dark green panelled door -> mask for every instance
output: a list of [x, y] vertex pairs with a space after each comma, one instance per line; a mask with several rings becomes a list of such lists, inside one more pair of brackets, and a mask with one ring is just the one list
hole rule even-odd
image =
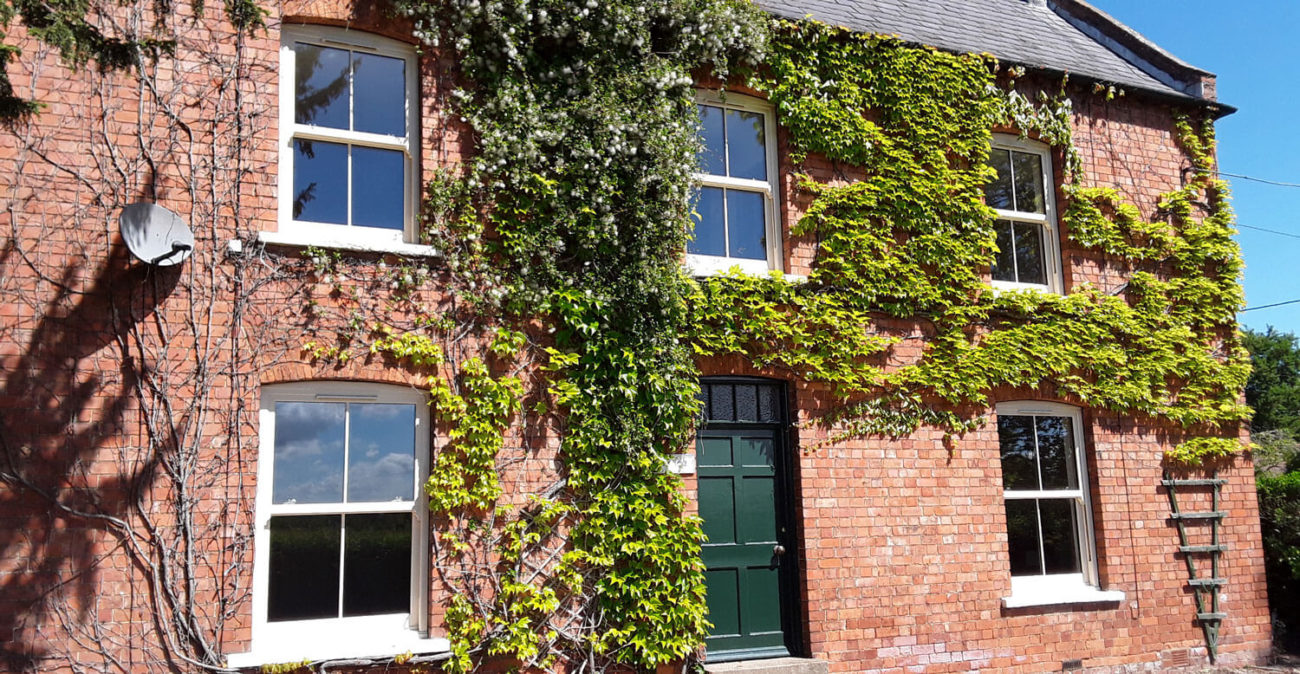
[[708, 540], [702, 549], [706, 570], [708, 616], [714, 627], [706, 643], [710, 661], [789, 655], [784, 626], [788, 624], [782, 565], [793, 563], [793, 555], [785, 554], [781, 506], [781, 446], [778, 428], [727, 428], [715, 423], [697, 431], [697, 463], [699, 511]]

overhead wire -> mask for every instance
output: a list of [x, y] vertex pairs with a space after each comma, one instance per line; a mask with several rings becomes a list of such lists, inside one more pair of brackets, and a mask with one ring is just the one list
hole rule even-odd
[[1241, 312], [1258, 310], [1300, 303], [1300, 298], [1268, 304], [1245, 308], [1241, 310]]

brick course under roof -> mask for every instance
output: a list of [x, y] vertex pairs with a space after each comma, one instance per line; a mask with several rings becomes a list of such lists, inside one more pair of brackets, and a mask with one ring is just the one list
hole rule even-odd
[[[1188, 74], [1209, 74], [1177, 60], [1122, 24], [1078, 0], [1057, 3], [1038, 0], [754, 0], [758, 6], [778, 16], [795, 19], [808, 17], [861, 32], [893, 34], [907, 41], [959, 52], [989, 52], [1001, 61], [1066, 72], [1125, 87], [1184, 98], [1202, 98], [1200, 92], [1187, 82]], [[1144, 62], [1142, 68], [1131, 61], [1143, 61], [1133, 53], [1157, 53], [1159, 60], [1175, 65], [1176, 74]], [[1103, 38], [1110, 46], [1084, 32], [1085, 28], [1097, 35], [1119, 36], [1119, 40]]]

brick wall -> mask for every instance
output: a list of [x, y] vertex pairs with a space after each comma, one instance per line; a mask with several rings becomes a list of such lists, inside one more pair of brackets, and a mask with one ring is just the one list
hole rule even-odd
[[[300, 348], [308, 339], [329, 343], [345, 332], [350, 304], [292, 248], [261, 248], [255, 234], [276, 229], [280, 19], [341, 25], [401, 38], [404, 28], [365, 4], [312, 0], [274, 6], [268, 32], [239, 39], [212, 19], [184, 25], [177, 59], [150, 69], [152, 89], [127, 76], [68, 70], [47, 49], [28, 41], [22, 63], [11, 68], [17, 90], [49, 104], [41, 115], [0, 142], [0, 205], [0, 472], [20, 476], [0, 496], [0, 669], [192, 669], [165, 657], [158, 645], [179, 633], [154, 610], [164, 602], [146, 572], [161, 549], [192, 556], [195, 600], [205, 618], [199, 636], [217, 652], [242, 653], [251, 641], [251, 531], [258, 462], [258, 398], [264, 384], [324, 379], [419, 385], [424, 377], [375, 357], [336, 365], [313, 361]], [[1170, 665], [1191, 648], [1191, 663], [1204, 663], [1203, 644], [1159, 478], [1171, 428], [1086, 409], [1084, 416], [1100, 574], [1106, 587], [1127, 593], [1120, 606], [1005, 611], [1000, 606], [1010, 581], [996, 429], [990, 426], [949, 444], [932, 429], [899, 440], [867, 438], [824, 446], [825, 430], [804, 423], [793, 431], [802, 611], [808, 654], [829, 660], [835, 671], [999, 669], [1056, 670], [1068, 659], [1099, 670]], [[1081, 93], [1076, 96], [1076, 138], [1091, 182], [1115, 187], [1149, 214], [1158, 194], [1178, 186], [1185, 162], [1172, 141], [1170, 107], [1131, 96], [1108, 102]], [[1226, 472], [1227, 587], [1221, 652], [1226, 663], [1256, 662], [1268, 649], [1269, 631], [1251, 467], [1244, 459]], [[151, 198], [184, 216], [197, 236], [196, 254], [181, 267], [149, 269], [131, 260], [116, 232], [121, 207]], [[441, 115], [454, 64], [427, 55], [420, 60], [422, 175], [458, 164], [473, 145], [462, 127]], [[507, 449], [522, 460], [503, 478], [513, 500], [547, 482], [554, 470], [555, 429], [535, 423], [510, 435]], [[387, 280], [376, 255], [359, 255], [340, 286], [355, 290], [368, 308], [389, 306]], [[1108, 261], [1070, 246], [1063, 235], [1066, 285], [1088, 280], [1110, 290], [1124, 281]], [[784, 180], [785, 271], [806, 274], [816, 243], [788, 236], [804, 202]], [[832, 405], [825, 391], [795, 381], [790, 402], [802, 422]], [[917, 335], [893, 354], [899, 363], [916, 357], [924, 343], [924, 325], [882, 323], [876, 327]], [[167, 472], [179, 464], [202, 474], [187, 481], [190, 517], [177, 520], [177, 482]], [[765, 374], [732, 357], [700, 363], [704, 374]], [[416, 297], [427, 307], [443, 307], [442, 280], [433, 280]], [[434, 582], [429, 599], [431, 622], [439, 633], [443, 594]], [[832, 176], [831, 167], [810, 157], [809, 170]], [[1034, 392], [1005, 391], [997, 400], [1033, 398]], [[244, 253], [227, 255], [227, 242], [243, 241]], [[434, 429], [435, 450], [446, 436]]]

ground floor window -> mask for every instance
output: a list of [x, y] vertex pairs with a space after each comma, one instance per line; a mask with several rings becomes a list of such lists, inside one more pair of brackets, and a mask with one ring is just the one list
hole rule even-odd
[[996, 411], [1013, 596], [1026, 601], [1049, 604], [1054, 598], [1083, 596], [1097, 591], [1098, 584], [1085, 455], [1082, 439], [1082, 416], [1078, 408], [1060, 404], [1037, 402], [1012, 402], [999, 404]]
[[423, 609], [427, 574], [427, 508], [423, 505], [421, 479], [427, 472], [429, 422], [427, 403], [422, 392], [403, 387], [341, 382], [312, 382], [269, 386], [263, 391], [255, 541], [254, 598], [254, 651], [296, 643], [303, 656], [312, 656], [316, 646], [335, 638], [361, 644], [371, 640], [379, 651], [396, 648], [426, 626]]

